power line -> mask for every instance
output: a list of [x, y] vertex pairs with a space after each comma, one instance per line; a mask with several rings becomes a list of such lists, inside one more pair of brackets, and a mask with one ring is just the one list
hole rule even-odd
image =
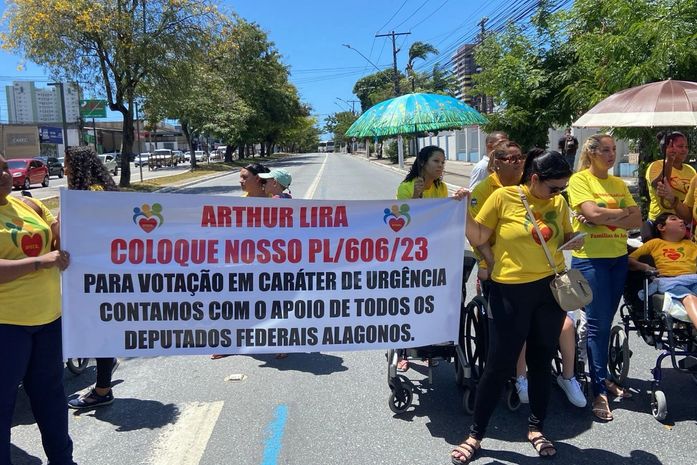
[[397, 10], [384, 25], [377, 29], [378, 33], [380, 31], [390, 23], [394, 18], [402, 9], [406, 4], [408, 0], [405, 0], [402, 4]]
[[449, 0], [444, 0], [443, 3], [432, 12], [417, 23], [408, 28], [410, 31], [414, 29], [421, 24], [427, 20], [437, 12], [446, 4], [447, 4]]
[[410, 19], [427, 4], [429, 0], [425, 0], [415, 11], [399, 24], [392, 29], [397, 29], [400, 27]]

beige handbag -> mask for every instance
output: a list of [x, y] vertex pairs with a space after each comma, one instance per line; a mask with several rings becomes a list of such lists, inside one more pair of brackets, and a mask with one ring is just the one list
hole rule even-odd
[[590, 285], [581, 272], [576, 269], [565, 269], [561, 272], [557, 272], [555, 264], [550, 252], [529, 206], [525, 195], [520, 187], [518, 187], [520, 197], [527, 211], [528, 217], [532, 224], [539, 239], [551, 268], [555, 272], [555, 277], [550, 284], [550, 286], [553, 296], [561, 308], [566, 311], [573, 311], [581, 308], [590, 303], [594, 297]]

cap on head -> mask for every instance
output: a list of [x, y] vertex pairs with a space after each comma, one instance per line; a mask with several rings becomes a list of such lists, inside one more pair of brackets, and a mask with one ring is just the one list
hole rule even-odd
[[273, 179], [277, 181], [281, 185], [285, 188], [289, 187], [292, 181], [292, 176], [286, 170], [278, 168], [280, 169], [273, 169], [268, 173], [260, 173], [258, 177], [265, 179]]

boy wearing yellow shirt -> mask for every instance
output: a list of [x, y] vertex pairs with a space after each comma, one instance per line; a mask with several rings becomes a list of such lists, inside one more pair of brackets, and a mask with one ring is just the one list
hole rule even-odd
[[638, 260], [641, 256], [649, 255], [654, 259], [655, 267], [662, 277], [661, 289], [670, 293], [673, 298], [681, 301], [693, 325], [697, 328], [697, 245], [689, 240], [685, 239], [686, 226], [683, 220], [673, 213], [662, 213], [654, 221], [654, 228], [660, 237], [649, 240], [636, 250], [629, 257], [629, 269], [646, 271], [654, 269], [650, 265], [643, 263]]

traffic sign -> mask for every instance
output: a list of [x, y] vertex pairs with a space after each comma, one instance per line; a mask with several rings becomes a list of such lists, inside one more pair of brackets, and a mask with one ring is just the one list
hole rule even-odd
[[87, 118], [106, 118], [106, 110], [107, 100], [80, 100], [80, 116]]

